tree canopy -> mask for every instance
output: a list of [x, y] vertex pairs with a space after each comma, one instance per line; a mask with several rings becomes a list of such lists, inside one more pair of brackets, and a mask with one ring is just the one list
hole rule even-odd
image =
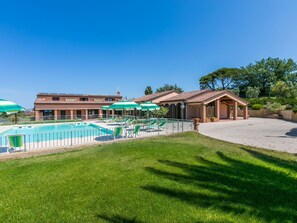
[[147, 86], [145, 90], [145, 95], [148, 95], [153, 94], [153, 91], [151, 86]]
[[255, 62], [255, 64], [250, 64], [242, 69], [240, 78], [238, 78], [237, 83], [240, 89], [245, 90], [248, 86], [253, 87], [258, 87], [260, 91], [260, 96], [270, 96], [272, 86], [274, 86], [278, 81], [282, 81], [287, 83], [291, 82], [295, 84], [297, 83], [297, 65], [292, 59], [288, 59], [270, 58], [264, 59]]
[[200, 78], [199, 83], [200, 81], [200, 88], [203, 89], [209, 89], [214, 90], [221, 89], [223, 90], [232, 88], [234, 84], [236, 79], [238, 78], [240, 71], [240, 69], [234, 68], [221, 68]]
[[156, 89], [156, 93], [167, 91], [174, 90], [179, 93], [185, 92], [184, 91], [184, 90], [176, 85], [177, 84], [173, 85], [165, 84], [165, 85]]
[[[244, 97], [254, 95], [259, 91], [259, 97], [265, 96], [278, 95], [284, 95], [285, 89], [289, 88], [291, 93], [289, 94], [291, 95], [295, 94], [297, 86], [297, 64], [291, 59], [287, 59], [273, 58], [269, 57], [269, 58], [260, 60], [249, 64], [245, 67], [237, 68], [221, 68], [200, 78], [199, 82], [201, 89], [221, 90], [228, 89], [238, 92], [239, 90], [239, 95]], [[280, 81], [283, 82], [276, 83]]]

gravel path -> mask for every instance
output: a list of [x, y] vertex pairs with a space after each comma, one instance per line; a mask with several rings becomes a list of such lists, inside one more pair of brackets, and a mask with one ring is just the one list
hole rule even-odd
[[282, 151], [290, 153], [297, 153], [297, 123], [290, 122], [282, 120], [274, 119], [252, 118], [246, 120], [228, 121], [224, 121], [213, 123], [204, 123], [199, 126], [201, 134], [214, 138], [245, 145], [264, 148], [273, 150]]

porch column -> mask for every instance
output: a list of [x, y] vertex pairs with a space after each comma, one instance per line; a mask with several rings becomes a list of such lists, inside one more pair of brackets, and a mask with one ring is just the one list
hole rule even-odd
[[215, 114], [217, 115], [215, 115], [218, 120], [220, 120], [220, 100], [219, 99], [215, 101], [215, 109], [216, 113]]
[[39, 111], [35, 111], [35, 121], [39, 121], [40, 117], [39, 115]]
[[85, 120], [88, 120], [88, 109], [86, 109], [85, 112]]
[[204, 122], [206, 121], [206, 105], [203, 105], [202, 103], [201, 108], [201, 122], [205, 123]]
[[114, 113], [115, 113], [113, 109], [112, 111], [112, 117], [114, 117]]
[[54, 110], [54, 120], [58, 120], [58, 110]]
[[74, 118], [74, 114], [73, 110], [70, 110], [70, 119], [73, 120]]
[[99, 117], [102, 118], [102, 110], [101, 109], [97, 110], [99, 111]]
[[243, 115], [244, 119], [248, 119], [248, 106], [244, 106], [243, 111]]
[[233, 103], [233, 120], [237, 120], [238, 107], [238, 103], [239, 102], [235, 101]]

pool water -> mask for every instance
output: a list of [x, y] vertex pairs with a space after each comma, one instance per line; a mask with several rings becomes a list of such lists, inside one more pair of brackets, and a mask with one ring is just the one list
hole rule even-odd
[[30, 126], [24, 126], [14, 127], [4, 132], [0, 133], [0, 143], [2, 144], [6, 143], [7, 135], [24, 134], [26, 142], [39, 142], [55, 140], [60, 140], [73, 138], [96, 137], [112, 134], [112, 130], [107, 129], [90, 123], [69, 123], [67, 124], [41, 125], [37, 126], [32, 125]]

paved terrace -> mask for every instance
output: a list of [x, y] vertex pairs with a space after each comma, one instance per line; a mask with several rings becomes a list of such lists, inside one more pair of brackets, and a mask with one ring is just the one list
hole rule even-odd
[[218, 139], [235, 143], [274, 150], [297, 154], [297, 123], [290, 122], [282, 120], [276, 119], [251, 118], [246, 120], [229, 121], [225, 121], [213, 123], [204, 123], [200, 125], [200, 133], [207, 136]]

